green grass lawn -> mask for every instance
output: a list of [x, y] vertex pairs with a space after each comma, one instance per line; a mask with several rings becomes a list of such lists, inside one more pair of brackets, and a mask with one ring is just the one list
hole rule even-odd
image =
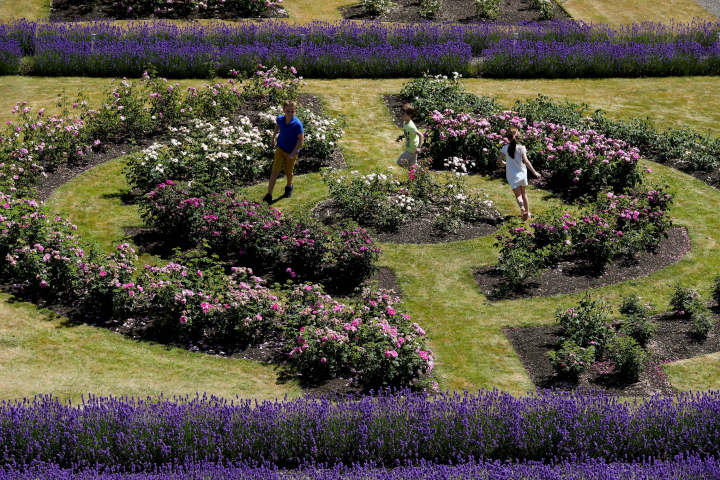
[[[501, 328], [551, 324], [558, 306], [576, 302], [583, 294], [491, 303], [480, 293], [471, 275], [471, 269], [495, 263], [498, 253], [492, 246], [493, 236], [469, 241], [427, 246], [381, 244], [385, 253], [380, 264], [395, 269], [405, 299], [415, 319], [430, 332], [432, 349], [438, 354], [437, 372], [443, 388], [458, 390], [496, 387], [516, 395], [534, 389]], [[239, 390], [250, 396], [273, 396], [285, 388], [296, 394], [296, 387], [276, 386], [272, 369], [245, 362], [216, 359], [180, 351], [175, 354], [178, 377], [154, 375], [152, 367], [140, 386], [127, 376], [118, 376], [110, 353], [94, 355], [90, 353], [101, 335], [108, 351], [130, 351], [145, 358], [143, 365], [163, 361], [164, 350], [89, 326], [65, 327], [59, 318], [53, 330], [73, 348], [85, 353], [76, 364], [91, 363], [95, 373], [89, 378], [79, 373], [62, 382], [61, 370], [52, 363], [31, 361], [43, 343], [26, 339], [45, 331], [38, 325], [49, 325], [34, 306], [24, 303], [9, 303], [6, 296], [0, 308], [0, 328], [14, 333], [5, 340], [0, 336], [0, 355], [5, 356], [19, 341], [28, 347], [3, 363], [9, 370], [16, 362], [20, 370], [38, 369], [37, 375], [0, 376], [0, 391], [22, 396], [42, 391], [60, 392], [71, 397], [86, 391], [115, 393], [133, 391], [192, 393], [197, 390], [226, 394], [234, 388], [220, 384], [213, 375], [196, 374], [210, 368], [205, 362], [219, 361], [240, 376], [264, 375], [259, 385], [248, 384]], [[637, 80], [531, 81], [467, 80], [467, 89], [479, 94], [497, 94], [504, 105], [542, 93], [553, 97], [587, 101], [594, 108], [603, 108], [616, 117], [648, 115], [662, 125], [685, 123], [697, 128], [714, 130], [720, 114], [706, 98], [718, 94], [719, 87], [707, 78], [681, 79], [666, 78]], [[694, 248], [679, 262], [653, 275], [595, 291], [614, 303], [624, 294], [635, 293], [664, 310], [671, 286], [677, 280], [684, 281], [706, 293], [720, 262], [717, 251], [719, 235], [716, 212], [720, 210], [720, 192], [691, 177], [653, 163], [649, 181], [669, 183], [678, 194], [673, 212], [677, 224], [688, 227]], [[350, 121], [341, 145], [350, 168], [364, 171], [393, 164], [401, 148], [394, 142], [397, 132], [380, 95], [399, 92], [404, 80], [335, 80], [309, 82], [307, 91], [320, 95], [330, 116], [346, 115]], [[123, 239], [122, 227], [142, 224], [135, 207], [122, 204], [118, 195], [128, 187], [119, 172], [123, 161], [119, 159], [87, 172], [57, 190], [49, 202], [54, 211], [66, 213], [83, 231], [105, 246]], [[669, 378], [677, 388], [708, 388], [720, 382], [720, 356], [712, 355], [665, 367]], [[274, 206], [286, 210], [310, 207], [328, 194], [317, 173], [297, 177], [294, 198], [277, 202]], [[485, 188], [502, 214], [515, 214], [517, 209], [507, 186], [500, 181], [474, 175], [470, 181], [476, 186]], [[536, 213], [560, 202], [545, 192], [530, 189], [530, 200]], [[265, 183], [249, 189], [250, 195], [258, 199], [265, 193]], [[52, 377], [56, 381], [41, 391], [35, 378]], [[178, 372], [194, 372], [186, 375], [200, 380], [194, 385]], [[693, 384], [689, 370], [703, 372]], [[25, 318], [19, 327], [14, 327], [17, 318]], [[0, 78], [0, 86], [8, 89], [6, 80]]]
[[571, 17], [589, 22], [596, 22], [608, 24], [615, 27], [630, 23], [638, 23], [646, 21], [669, 23], [673, 21], [686, 23], [690, 22], [695, 18], [703, 20], [718, 20], [702, 7], [692, 0], [668, 0], [660, 2], [653, 0], [567, 0], [562, 3], [563, 8], [569, 13]]

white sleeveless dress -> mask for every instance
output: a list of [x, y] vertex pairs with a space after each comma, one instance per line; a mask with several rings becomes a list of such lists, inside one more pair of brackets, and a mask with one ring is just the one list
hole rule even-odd
[[522, 145], [516, 145], [516, 149], [514, 157], [510, 157], [508, 154], [508, 144], [502, 147], [501, 152], [505, 155], [506, 161], [506, 178], [513, 190], [519, 186], [528, 186], [527, 173], [527, 168], [523, 161], [523, 154], [526, 153], [526, 148]]

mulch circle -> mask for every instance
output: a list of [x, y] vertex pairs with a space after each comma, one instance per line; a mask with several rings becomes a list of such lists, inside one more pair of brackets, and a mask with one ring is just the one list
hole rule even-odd
[[668, 238], [662, 240], [654, 251], [640, 253], [635, 261], [617, 261], [610, 264], [601, 272], [594, 271], [587, 260], [576, 256], [570, 257], [543, 272], [541, 276], [527, 284], [524, 290], [501, 294], [503, 281], [502, 275], [497, 271], [495, 266], [484, 267], [473, 271], [474, 279], [489, 301], [550, 296], [575, 293], [589, 289], [611, 285], [649, 275], [679, 261], [692, 246], [686, 230], [680, 227], [673, 227], [668, 232]]
[[[672, 394], [674, 390], [660, 368], [662, 364], [695, 357], [720, 351], [720, 334], [715, 326], [705, 341], [698, 341], [689, 334], [689, 321], [672, 312], [668, 312], [651, 317], [658, 327], [648, 346], [650, 357], [649, 366], [645, 372], [641, 373], [637, 382], [630, 381], [613, 372], [609, 362], [596, 362], [576, 380], [570, 380], [555, 373], [548, 357], [548, 351], [559, 349], [560, 337], [560, 326], [525, 327], [503, 329], [506, 335], [516, 352], [534, 384], [538, 388], [556, 388], [566, 390], [581, 388], [603, 389], [608, 392], [623, 396], [649, 396], [657, 393]], [[716, 320], [720, 319], [719, 310], [715, 307], [713, 316]]]
[[[420, 8], [421, 2], [417, 0], [396, 0], [390, 12], [383, 14], [378, 17], [372, 17], [366, 14], [364, 7], [360, 4], [340, 8], [343, 18], [347, 20], [356, 20], [375, 19], [385, 22], [407, 23], [432, 22], [445, 22], [449, 21], [463, 23], [488, 21], [477, 14], [475, 0], [442, 0], [442, 5], [437, 15], [431, 19], [426, 19], [420, 16]], [[540, 21], [540, 12], [534, 8], [529, 0], [501, 0], [497, 22], [507, 22], [514, 23], [524, 21]], [[556, 5], [556, 14], [558, 19], [566, 19], [570, 18], [562, 8]]]
[[[461, 226], [456, 233], [446, 233], [433, 227], [434, 214], [431, 212], [403, 223], [397, 232], [374, 232], [374, 238], [381, 242], [400, 244], [434, 244], [468, 240], [490, 235], [497, 231], [498, 225], [503, 222], [503, 217], [495, 210], [494, 215], [489, 217], [484, 221]], [[334, 199], [328, 199], [318, 203], [312, 211], [316, 218], [327, 225], [332, 225], [343, 219], [342, 213], [337, 206]]]
[[97, 20], [141, 20], [166, 19], [196, 21], [200, 19], [234, 20], [239, 19], [254, 19], [289, 18], [288, 12], [283, 8], [270, 8], [266, 11], [252, 17], [246, 16], [245, 12], [240, 12], [229, 9], [222, 11], [218, 9], [206, 9], [188, 13], [170, 12], [157, 15], [153, 14], [136, 15], [127, 12], [126, 8], [119, 7], [116, 0], [97, 0], [95, 5], [91, 7], [86, 4], [78, 4], [77, 0], [52, 0], [50, 8], [50, 21], [76, 22], [83, 22]]

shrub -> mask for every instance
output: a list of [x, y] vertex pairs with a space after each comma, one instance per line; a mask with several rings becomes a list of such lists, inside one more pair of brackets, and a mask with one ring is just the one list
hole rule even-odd
[[496, 19], [499, 13], [500, 0], [475, 0], [476, 7], [477, 13], [480, 17], [492, 20]]
[[625, 314], [628, 316], [624, 320], [620, 329], [622, 333], [632, 338], [644, 349], [647, 345], [647, 344], [654, 334], [656, 329], [656, 324], [648, 319], [647, 317], [637, 314]]
[[678, 282], [673, 285], [673, 291], [669, 302], [672, 309], [681, 315], [689, 317], [696, 311], [702, 311], [707, 309], [701, 299], [700, 294], [695, 290]]
[[560, 350], [548, 352], [553, 369], [559, 374], [577, 377], [581, 375], [590, 365], [594, 361], [595, 353], [595, 347], [591, 346], [589, 348], [581, 347], [571, 341], [562, 341]]
[[421, 0], [420, 9], [420, 16], [424, 18], [433, 18], [440, 11], [442, 4], [442, 0]]
[[15, 74], [18, 72], [22, 55], [22, 50], [20, 42], [16, 39], [0, 38], [0, 75], [10, 75]]
[[460, 225], [494, 217], [493, 202], [481, 191], [469, 188], [462, 177], [433, 172], [425, 165], [420, 164], [412, 167], [406, 172], [395, 174], [391, 166], [385, 171], [377, 170], [367, 175], [359, 175], [356, 170], [348, 174], [337, 171], [327, 171], [323, 173], [323, 179], [330, 191], [331, 196], [344, 215], [364, 225], [371, 226], [380, 230], [395, 231], [406, 221], [428, 213], [430, 208], [438, 211], [434, 219], [434, 226], [444, 232], [455, 231]]
[[540, 18], [543, 20], [549, 20], [553, 19], [556, 15], [556, 8], [552, 0], [532, 0], [532, 4], [535, 8], [539, 10], [540, 14]]
[[479, 97], [466, 92], [461, 80], [462, 75], [454, 71], [452, 76], [440, 75], [431, 76], [426, 73], [420, 78], [413, 79], [404, 84], [400, 94], [404, 101], [412, 104], [416, 112], [416, 118], [424, 120], [435, 110], [443, 111], [452, 110], [457, 113], [464, 112], [470, 112], [484, 116], [490, 115], [500, 110], [495, 97]]
[[246, 98], [252, 95], [267, 95], [269, 103], [274, 106], [280, 105], [289, 100], [296, 101], [300, 91], [306, 84], [301, 76], [297, 76], [297, 70], [292, 66], [285, 66], [281, 68], [274, 66], [269, 68], [260, 64], [259, 69], [250, 79], [243, 92], [244, 97]]
[[703, 340], [707, 338], [711, 329], [715, 323], [715, 320], [708, 310], [699, 309], [692, 312], [690, 322], [690, 334], [699, 340]]
[[556, 313], [556, 320], [561, 326], [563, 340], [573, 342], [579, 346], [587, 348], [594, 346], [599, 354], [603, 353], [606, 346], [616, 334], [607, 319], [611, 307], [601, 298], [594, 299], [587, 292], [577, 306], [569, 308], [559, 307]]
[[618, 309], [619, 313], [627, 317], [645, 317], [652, 308], [650, 304], [646, 304], [641, 301], [642, 298], [635, 295], [627, 295], [622, 298], [620, 307]]
[[320, 286], [303, 284], [293, 288], [288, 295], [288, 309], [284, 312], [286, 347], [290, 354], [291, 362], [304, 378], [311, 377], [315, 381], [335, 376], [340, 373], [355, 375], [362, 385], [371, 388], [410, 383], [432, 370], [434, 365], [434, 354], [427, 349], [424, 330], [410, 319], [399, 299], [381, 291], [364, 290], [360, 299], [344, 303], [338, 303], [325, 294]]
[[362, 0], [362, 4], [364, 8], [367, 15], [372, 16], [379, 16], [390, 11], [393, 5], [393, 3], [389, 0]]
[[616, 335], [607, 345], [605, 357], [614, 364], [614, 371], [632, 380], [637, 380], [638, 376], [645, 368], [649, 357], [647, 353], [632, 337], [624, 335]]

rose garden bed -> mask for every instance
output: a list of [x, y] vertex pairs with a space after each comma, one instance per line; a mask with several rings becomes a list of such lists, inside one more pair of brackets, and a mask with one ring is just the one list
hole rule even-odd
[[[667, 312], [651, 317], [657, 328], [648, 346], [650, 355], [648, 368], [636, 379], [630, 379], [613, 371], [612, 365], [608, 362], [599, 362], [592, 365], [577, 379], [570, 379], [555, 373], [547, 352], [558, 349], [560, 344], [560, 326], [525, 327], [504, 329], [505, 334], [517, 353], [526, 371], [537, 388], [555, 388], [565, 390], [580, 388], [600, 389], [622, 396], [649, 396], [657, 393], [670, 394], [675, 392], [660, 368], [664, 363], [687, 359], [720, 351], [720, 335], [717, 328], [713, 329], [705, 340], [698, 340], [689, 333], [689, 321], [674, 312]], [[715, 305], [713, 315], [716, 320], [720, 318], [720, 309]]]

